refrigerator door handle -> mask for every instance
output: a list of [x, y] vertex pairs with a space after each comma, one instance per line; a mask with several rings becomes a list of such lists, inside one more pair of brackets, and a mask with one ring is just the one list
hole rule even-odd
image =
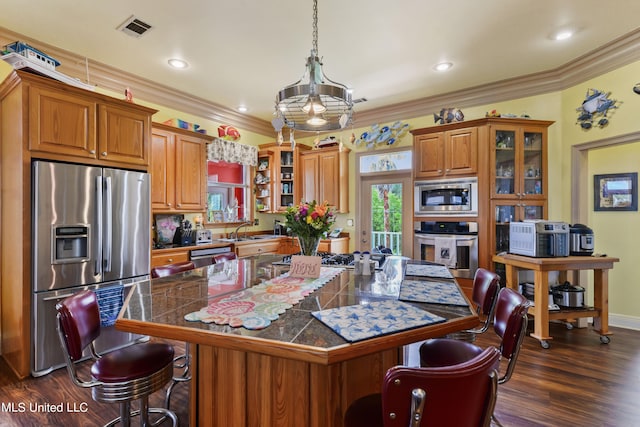
[[63, 299], [74, 295], [73, 293], [69, 293], [67, 294], [59, 295], [50, 297], [46, 297], [41, 301], [50, 301]]
[[105, 219], [104, 226], [105, 228], [103, 236], [104, 242], [104, 251], [103, 255], [104, 261], [104, 272], [111, 272], [112, 258], [113, 236], [113, 224], [112, 183], [111, 177], [105, 177], [105, 188], [104, 203]]
[[[95, 262], [95, 276], [102, 275], [102, 256], [103, 234], [103, 215], [101, 206], [100, 205], [95, 209], [96, 223], [94, 233], [95, 239], [95, 243], [93, 247], [93, 255]], [[95, 179], [95, 200], [99, 201], [102, 200], [103, 188], [103, 180], [102, 176], [97, 176]]]

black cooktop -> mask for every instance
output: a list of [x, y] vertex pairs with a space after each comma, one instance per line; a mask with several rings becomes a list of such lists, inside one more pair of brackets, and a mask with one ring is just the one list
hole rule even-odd
[[[354, 268], [354, 258], [353, 254], [336, 254], [321, 252], [317, 253], [321, 258], [321, 264], [328, 266], [349, 267]], [[386, 254], [376, 253], [371, 253], [370, 260], [378, 262], [378, 268], [381, 268], [386, 258]], [[280, 262], [273, 262], [277, 265], [290, 265], [292, 255], [286, 255]], [[298, 253], [293, 255], [302, 255]]]

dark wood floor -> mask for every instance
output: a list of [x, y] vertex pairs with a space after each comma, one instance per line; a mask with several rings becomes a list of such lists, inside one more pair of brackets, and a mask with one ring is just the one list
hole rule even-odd
[[[526, 337], [515, 373], [509, 382], [500, 386], [496, 414], [503, 426], [582, 426], [640, 426], [640, 332], [614, 328], [610, 345], [601, 344], [598, 335], [588, 328], [568, 330], [563, 324], [551, 324], [551, 349], [543, 350], [537, 340]], [[45, 377], [18, 381], [13, 379], [4, 362], [0, 362], [0, 426], [50, 426], [81, 427], [101, 425], [118, 414], [114, 406], [92, 402], [90, 390], [81, 389], [71, 383], [65, 370], [59, 370]], [[88, 411], [84, 413], [29, 412], [29, 405], [43, 403], [73, 405], [87, 404]], [[172, 400], [172, 408], [177, 412], [182, 426], [188, 426], [188, 391], [183, 383], [177, 387]], [[481, 346], [495, 344], [496, 340], [487, 333], [476, 341]], [[12, 404], [17, 408], [21, 403], [28, 408], [25, 413], [10, 413], [7, 407]], [[159, 404], [164, 396], [159, 393], [152, 397], [151, 404]]]

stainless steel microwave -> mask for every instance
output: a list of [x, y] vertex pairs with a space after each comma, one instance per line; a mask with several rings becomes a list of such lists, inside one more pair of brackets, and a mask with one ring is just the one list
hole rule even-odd
[[471, 178], [443, 179], [441, 180], [419, 181], [415, 182], [414, 195], [414, 212], [416, 216], [426, 216], [430, 215], [435, 216], [449, 215], [466, 216], [475, 216], [478, 212], [478, 187], [477, 178], [473, 177]]

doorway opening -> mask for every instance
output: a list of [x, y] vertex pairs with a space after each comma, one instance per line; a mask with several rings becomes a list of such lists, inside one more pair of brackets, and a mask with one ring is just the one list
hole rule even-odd
[[369, 154], [361, 154], [358, 160], [357, 193], [357, 201], [359, 216], [356, 226], [356, 237], [355, 248], [360, 251], [389, 251], [394, 255], [400, 255], [412, 257], [412, 240], [413, 196], [411, 174], [411, 150], [404, 149], [400, 151], [387, 151], [383, 153]]

